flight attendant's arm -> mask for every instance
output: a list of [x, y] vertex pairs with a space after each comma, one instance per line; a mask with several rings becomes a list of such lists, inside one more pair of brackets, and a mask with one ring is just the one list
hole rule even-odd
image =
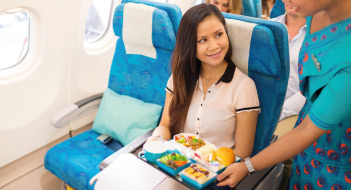
[[[351, 66], [350, 66], [338, 72], [328, 83], [314, 102], [309, 113], [298, 127], [297, 127], [259, 153], [255, 156], [251, 158], [251, 163], [256, 170], [261, 170], [288, 159], [304, 150], [314, 142], [322, 135], [333, 126], [337, 126], [342, 120], [351, 115], [351, 89], [349, 86], [349, 81], [351, 81]], [[228, 166], [227, 169], [220, 174], [217, 179], [223, 181], [217, 185], [221, 186], [226, 185], [234, 186], [247, 175], [248, 171], [245, 164], [242, 162]], [[227, 179], [223, 180], [225, 177], [229, 177]]]
[[[327, 131], [319, 128], [310, 120], [308, 115], [299, 126], [272, 144], [255, 156], [251, 158], [251, 162], [253, 166], [256, 170], [260, 170], [266, 168], [275, 164], [286, 160], [297, 154], [305, 149], [318, 139], [322, 135]], [[227, 169], [220, 174], [217, 179], [223, 181], [217, 185], [219, 186], [229, 185], [234, 188], [240, 180], [241, 181], [247, 174], [248, 170], [244, 162], [240, 162], [231, 165], [227, 167]], [[222, 179], [226, 178], [225, 180]]]

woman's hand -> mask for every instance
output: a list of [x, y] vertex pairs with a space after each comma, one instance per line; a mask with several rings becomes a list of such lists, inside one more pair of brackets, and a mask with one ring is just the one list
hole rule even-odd
[[158, 139], [158, 137], [156, 136], [151, 136], [147, 138], [146, 142], [153, 141], [157, 141]]
[[148, 142], [151, 141], [166, 141], [160, 136], [151, 136], [149, 137], [148, 137], [146, 141]]
[[228, 185], [233, 188], [234, 187], [248, 174], [248, 170], [244, 162], [239, 162], [241, 163], [235, 163], [228, 166], [222, 173], [218, 175], [217, 180], [221, 182], [216, 185], [218, 186], [226, 186]]

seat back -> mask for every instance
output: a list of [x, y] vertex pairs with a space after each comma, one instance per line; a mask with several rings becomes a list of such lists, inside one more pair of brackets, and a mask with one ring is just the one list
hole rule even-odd
[[176, 34], [171, 20], [166, 11], [142, 4], [138, 3], [132, 3], [132, 0], [118, 6], [115, 11], [113, 22], [113, 28], [116, 36], [120, 37], [117, 41], [115, 53], [111, 67], [108, 88], [122, 95], [125, 95], [139, 99], [145, 102], [163, 105], [165, 98], [165, 87], [171, 72], [169, 66], [170, 58], [176, 42]]
[[272, 9], [270, 14], [270, 18], [274, 18], [284, 14], [285, 12], [285, 6], [283, 2], [281, 1], [283, 0], [276, 0], [274, 5]]
[[262, 16], [262, 5], [261, 0], [254, 0], [254, 5], [256, 9], [256, 16], [254, 17], [261, 18]]
[[248, 75], [255, 83], [258, 93], [260, 103], [261, 111], [258, 118], [253, 155], [259, 152], [270, 144], [270, 140], [276, 127], [284, 100], [289, 74], [289, 63], [288, 40], [286, 27], [280, 23], [244, 16], [223, 13], [226, 19], [228, 32], [233, 49], [233, 53], [232, 60], [240, 70]]
[[244, 11], [244, 15], [247, 16], [261, 18], [262, 14], [262, 7], [261, 0], [242, 0], [242, 4]]

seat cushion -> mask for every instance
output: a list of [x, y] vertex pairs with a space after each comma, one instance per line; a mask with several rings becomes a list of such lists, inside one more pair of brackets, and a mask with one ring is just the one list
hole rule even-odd
[[115, 152], [102, 144], [96, 139], [99, 135], [91, 130], [89, 130], [81, 134], [71, 138], [55, 146], [48, 151], [45, 157], [45, 168], [67, 183], [68, 184], [76, 189], [83, 190], [92, 190], [95, 188], [89, 184], [90, 179], [94, 176], [100, 171], [98, 167], [100, 163], [106, 158]]
[[156, 104], [150, 103], [146, 103], [140, 100], [127, 96], [116, 93], [110, 89], [106, 89], [99, 107], [92, 129], [96, 132], [100, 134], [106, 134], [121, 142], [125, 146], [138, 137], [144, 134], [150, 130], [156, 127], [160, 117], [161, 113], [162, 106]]

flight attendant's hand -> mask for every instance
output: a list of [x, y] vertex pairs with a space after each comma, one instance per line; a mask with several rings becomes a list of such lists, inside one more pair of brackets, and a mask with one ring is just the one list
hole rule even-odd
[[233, 188], [234, 187], [248, 174], [248, 170], [244, 162], [239, 162], [241, 163], [234, 163], [228, 166], [222, 173], [217, 176], [217, 180], [221, 182], [216, 185], [218, 186], [226, 186], [228, 185]]

